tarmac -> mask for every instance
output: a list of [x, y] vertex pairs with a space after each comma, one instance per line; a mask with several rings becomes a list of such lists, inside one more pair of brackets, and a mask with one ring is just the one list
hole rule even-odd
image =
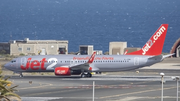
[[170, 77], [175, 76], [180, 76], [180, 58], [169, 58], [161, 62], [156, 64], [149, 67], [145, 67], [140, 69], [130, 71], [114, 72], [108, 72], [101, 74], [94, 74], [92, 78], [80, 78], [80, 76], [74, 76], [60, 77], [52, 75], [33, 75], [30, 73], [25, 74], [23, 78], [21, 78], [16, 74], [7, 74], [11, 76], [10, 80], [12, 81], [14, 85], [19, 85], [17, 89], [19, 90], [16, 93], [20, 95], [23, 101], [92, 101], [93, 85], [93, 80], [95, 83], [95, 101], [161, 101], [161, 76], [158, 74], [162, 72], [165, 73], [164, 79], [165, 81], [163, 89], [164, 93], [163, 97], [164, 101], [176, 101], [176, 82]]
[[[17, 94], [18, 94], [22, 97], [22, 101], [30, 101], [34, 100], [43, 101], [92, 101], [93, 83], [94, 80], [95, 84], [95, 101], [145, 101], [143, 100], [150, 101], [159, 101], [161, 98], [161, 78], [159, 75], [151, 76], [135, 76], [128, 75], [124, 76], [120, 75], [95, 75], [91, 78], [79, 78], [78, 76], [68, 77], [43, 76], [26, 76], [22, 78], [20, 78], [17, 76], [12, 76], [10, 80], [12, 80], [14, 84], [19, 85]], [[165, 79], [164, 90], [164, 101], [175, 101], [176, 97], [176, 82], [171, 79], [171, 76], [165, 76], [164, 79]]]

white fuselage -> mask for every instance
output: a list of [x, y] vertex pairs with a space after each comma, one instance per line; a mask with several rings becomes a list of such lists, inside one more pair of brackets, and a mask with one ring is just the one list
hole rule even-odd
[[[13, 71], [18, 72], [53, 72], [56, 67], [58, 67], [65, 66], [70, 68], [72, 66], [70, 65], [82, 64], [87, 62], [90, 57], [90, 55], [40, 55], [38, 56], [26, 56], [13, 59], [13, 60], [5, 65], [6, 68]], [[96, 55], [94, 59], [93, 63], [90, 64], [90, 67], [92, 67], [92, 71], [109, 72], [114, 72], [127, 70], [131, 70], [151, 65], [160, 61], [162, 60], [148, 60], [149, 56], [150, 57], [152, 56], [134, 55]]]

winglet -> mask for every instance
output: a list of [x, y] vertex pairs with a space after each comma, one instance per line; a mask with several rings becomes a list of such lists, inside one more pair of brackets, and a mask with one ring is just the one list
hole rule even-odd
[[162, 52], [163, 47], [166, 35], [167, 30], [168, 28], [168, 24], [162, 24], [158, 29], [147, 42], [143, 47], [141, 50], [125, 54], [128, 55], [149, 55], [153, 56], [156, 55], [160, 55]]
[[95, 51], [91, 56], [88, 61], [88, 63], [92, 63], [94, 60], [96, 53]]
[[128, 51], [127, 49], [124, 53], [124, 55], [126, 55]]

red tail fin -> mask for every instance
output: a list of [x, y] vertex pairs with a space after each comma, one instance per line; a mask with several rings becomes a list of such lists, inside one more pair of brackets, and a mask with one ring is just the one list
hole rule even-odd
[[162, 52], [163, 47], [166, 35], [167, 30], [168, 28], [168, 24], [162, 24], [156, 32], [152, 36], [143, 47], [141, 50], [125, 54], [128, 55], [160, 55]]

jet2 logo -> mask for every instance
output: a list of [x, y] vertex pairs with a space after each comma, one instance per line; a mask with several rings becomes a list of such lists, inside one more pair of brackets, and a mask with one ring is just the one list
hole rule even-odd
[[152, 39], [148, 40], [148, 42], [147, 42], [145, 47], [141, 49], [143, 50], [143, 53], [141, 54], [145, 55], [148, 50], [150, 49], [153, 44], [154, 44], [152, 40], [150, 40]]
[[[28, 58], [26, 65], [27, 66], [20, 65], [22, 66], [20, 66], [22, 70], [28, 70], [30, 68], [33, 70], [40, 70], [38, 69], [44, 70], [48, 70], [53, 68], [57, 63], [57, 59], [55, 58], [51, 58], [47, 60], [45, 59], [47, 58], [43, 58], [41, 61], [35, 60], [31, 61], [32, 58]], [[49, 61], [49, 62], [53, 61], [49, 66], [48, 65], [46, 69], [45, 67], [45, 63]]]
[[148, 41], [144, 47], [142, 48], [143, 52], [142, 54], [145, 55], [146, 53], [152, 46], [156, 41], [157, 39], [158, 41], [158, 39], [163, 33], [166, 29], [163, 25], [158, 31], [159, 32], [155, 32], [157, 33], [152, 37], [151, 37], [150, 41], [149, 39]]

